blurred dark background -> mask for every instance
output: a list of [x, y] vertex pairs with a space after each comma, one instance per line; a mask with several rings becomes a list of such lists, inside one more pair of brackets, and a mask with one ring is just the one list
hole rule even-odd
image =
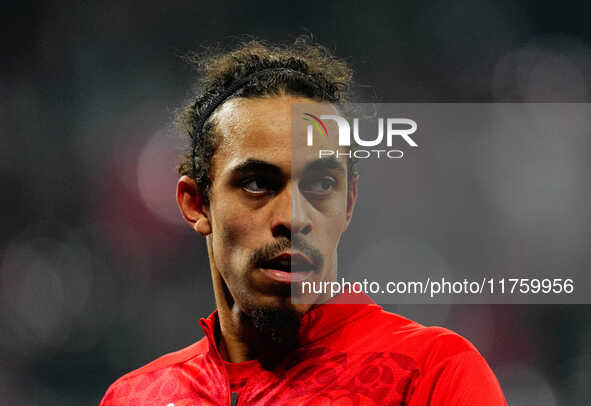
[[[181, 1], [177, 2], [3, 2], [1, 17], [0, 112], [0, 176], [2, 220], [0, 243], [0, 403], [20, 405], [96, 405], [111, 381], [162, 354], [190, 344], [203, 336], [197, 320], [215, 309], [203, 240], [182, 223], [174, 202], [175, 164], [180, 152], [180, 138], [169, 129], [173, 113], [191, 96], [195, 74], [178, 56], [212, 46], [229, 47], [247, 34], [271, 41], [291, 42], [296, 34], [308, 32], [354, 66], [358, 101], [407, 102], [591, 102], [591, 27], [587, 2], [507, 1], [469, 1], [262, 3]], [[495, 370], [511, 405], [586, 405], [591, 397], [591, 338], [589, 306], [544, 305], [528, 306], [491, 305], [453, 306], [421, 306], [387, 307], [426, 324], [437, 324], [452, 328], [472, 340]], [[589, 241], [588, 221], [579, 232]]]

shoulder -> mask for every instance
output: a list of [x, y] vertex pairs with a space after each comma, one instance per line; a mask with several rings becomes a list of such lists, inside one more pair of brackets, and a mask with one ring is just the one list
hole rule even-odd
[[448, 404], [472, 406], [480, 404], [506, 406], [506, 402], [498, 381], [490, 367], [475, 346], [467, 339], [452, 330], [442, 327], [427, 327], [396, 314], [381, 310], [377, 315], [387, 331], [381, 332], [392, 338], [392, 346], [412, 358], [417, 363], [418, 373], [409, 392], [414, 392], [411, 405], [428, 404], [430, 399], [435, 404]]
[[[142, 398], [144, 392], [152, 392], [157, 388], [159, 392], [166, 383], [176, 386], [183, 375], [180, 368], [183, 364], [200, 356], [207, 352], [208, 344], [207, 339], [203, 338], [195, 343], [178, 351], [166, 354], [147, 364], [122, 376], [113, 383], [107, 390], [99, 406], [109, 406], [117, 404], [128, 404], [131, 398]], [[148, 398], [153, 398], [152, 394], [147, 394]], [[158, 381], [161, 385], [157, 385]]]
[[397, 314], [385, 310], [381, 308], [368, 314], [363, 323], [366, 334], [376, 337], [381, 337], [381, 344], [405, 353], [420, 364], [430, 363], [443, 360], [465, 352], [479, 353], [471, 342], [459, 334], [447, 328], [436, 326], [426, 326]]
[[373, 320], [368, 321], [380, 336], [390, 338], [384, 341], [391, 351], [396, 351], [413, 359], [417, 367], [417, 376], [413, 383], [412, 393], [414, 392], [412, 405], [429, 403], [428, 399], [435, 400], [433, 404], [477, 405], [481, 404], [507, 406], [497, 379], [485, 359], [470, 341], [452, 330], [442, 327], [428, 327], [393, 313], [382, 310], [374, 313]]

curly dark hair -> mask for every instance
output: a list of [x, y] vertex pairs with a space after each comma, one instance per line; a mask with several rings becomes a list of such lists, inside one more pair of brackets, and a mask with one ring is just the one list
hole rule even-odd
[[[352, 70], [345, 62], [337, 58], [324, 46], [311, 42], [308, 37], [298, 37], [292, 45], [272, 45], [259, 40], [243, 41], [236, 50], [206, 56], [192, 55], [186, 59], [201, 72], [196, 98], [183, 108], [178, 114], [175, 121], [176, 127], [189, 136], [189, 145], [178, 168], [178, 174], [191, 176], [199, 186], [199, 194], [206, 206], [209, 202], [209, 194], [212, 180], [210, 170], [212, 158], [217, 148], [216, 123], [211, 118], [213, 111], [225, 101], [236, 97], [253, 98], [280, 95], [290, 95], [304, 97], [321, 102], [327, 102], [341, 105], [348, 101], [352, 75]], [[348, 159], [348, 173], [351, 180], [354, 162]]]

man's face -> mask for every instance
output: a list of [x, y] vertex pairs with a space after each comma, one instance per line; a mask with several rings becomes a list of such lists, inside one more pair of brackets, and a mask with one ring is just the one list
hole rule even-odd
[[[332, 105], [289, 96], [273, 96], [264, 98], [252, 99], [237, 98], [224, 103], [215, 115], [219, 144], [212, 161], [211, 177], [212, 182], [208, 212], [211, 228], [208, 243], [212, 266], [222, 277], [236, 305], [247, 313], [255, 309], [268, 308], [293, 309], [300, 313], [307, 311], [319, 297], [299, 297], [298, 304], [292, 303], [291, 296], [299, 296], [301, 282], [332, 280], [336, 277], [338, 243], [341, 235], [348, 225], [356, 197], [356, 186], [348, 187], [346, 160], [318, 159], [318, 151], [305, 146], [306, 122], [302, 119], [292, 123], [292, 106], [296, 103], [309, 103], [306, 108], [315, 115], [336, 113]], [[318, 142], [326, 148], [337, 149], [335, 137], [326, 137]], [[297, 128], [302, 137], [291, 137], [292, 125]]]

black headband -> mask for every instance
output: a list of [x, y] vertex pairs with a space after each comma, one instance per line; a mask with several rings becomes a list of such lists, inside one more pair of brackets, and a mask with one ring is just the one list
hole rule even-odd
[[294, 73], [310, 77], [312, 80], [316, 80], [312, 75], [299, 71], [283, 67], [278, 68], [270, 68], [257, 71], [241, 79], [233, 84], [223, 92], [217, 96], [211, 101], [206, 109], [200, 114], [200, 118], [193, 128], [194, 131], [192, 139], [192, 151], [191, 155], [192, 163], [192, 174], [194, 179], [196, 179], [197, 171], [195, 160], [197, 140], [206, 122], [219, 105], [220, 105], [241, 88], [247, 84], [252, 80], [270, 72], [278, 72], [282, 71], [287, 72]]

